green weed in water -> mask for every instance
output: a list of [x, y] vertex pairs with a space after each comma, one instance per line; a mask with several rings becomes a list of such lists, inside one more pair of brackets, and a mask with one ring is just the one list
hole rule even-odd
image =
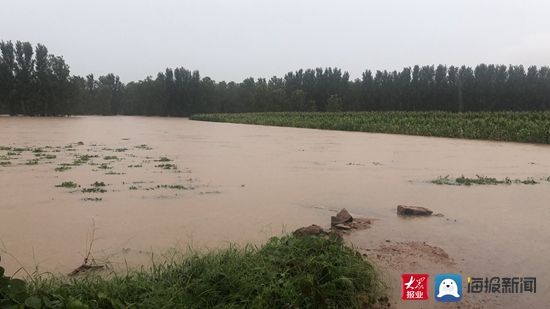
[[63, 172], [71, 169], [73, 167], [62, 165], [60, 166], [55, 168], [54, 170], [57, 172]]
[[80, 199], [83, 201], [96, 201], [94, 202], [102, 201], [102, 198], [95, 197], [91, 198], [92, 197], [88, 197]]
[[186, 187], [182, 185], [157, 185], [157, 188], [173, 189], [182, 190], [186, 190], [193, 189], [190, 187]]
[[76, 183], [72, 181], [66, 181], [64, 182], [63, 182], [59, 185], [54, 186], [56, 187], [71, 188], [76, 188], [80, 186]]
[[167, 163], [165, 164], [161, 164], [154, 166], [157, 167], [168, 170], [173, 170], [177, 169], [177, 166], [174, 164]]
[[160, 159], [154, 161], [157, 162], [168, 162], [173, 161], [167, 157], [160, 157]]
[[448, 174], [447, 176], [440, 176], [436, 179], [431, 181], [432, 183], [440, 185], [463, 185], [467, 186], [476, 185], [495, 185], [504, 184], [508, 185], [513, 184], [519, 184], [534, 185], [539, 183], [534, 178], [518, 179], [511, 179], [507, 177], [503, 179], [499, 179], [492, 177], [488, 177], [484, 176], [476, 175], [476, 178], [468, 178], [463, 175], [452, 180]]

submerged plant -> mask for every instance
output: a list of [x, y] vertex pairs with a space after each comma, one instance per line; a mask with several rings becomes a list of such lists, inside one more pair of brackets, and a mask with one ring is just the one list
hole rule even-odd
[[83, 193], [104, 193], [108, 191], [106, 190], [101, 187], [93, 187], [91, 188], [84, 188], [80, 191]]
[[98, 168], [103, 169], [111, 169], [113, 168], [106, 163], [103, 163], [99, 165]]
[[152, 150], [152, 147], [149, 146], [145, 144], [142, 144], [134, 147], [137, 149]]
[[507, 177], [501, 180], [493, 177], [488, 177], [484, 176], [476, 175], [476, 178], [470, 178], [463, 175], [454, 179], [451, 179], [448, 174], [447, 176], [440, 176], [436, 179], [431, 181], [431, 183], [442, 185], [463, 185], [467, 186], [476, 185], [495, 185], [504, 184], [508, 185], [513, 184], [520, 184], [533, 185], [538, 183], [535, 179], [530, 177], [525, 179], [511, 179]]
[[80, 199], [83, 201], [102, 201], [102, 198], [98, 197], [86, 197], [84, 198]]
[[72, 181], [65, 181], [60, 184], [61, 185], [56, 185], [55, 187], [72, 188], [76, 188], [80, 186], [76, 183]]
[[157, 162], [168, 162], [173, 161], [167, 157], [163, 156], [165, 157], [160, 157], [160, 159], [154, 161]]
[[177, 166], [174, 164], [167, 163], [165, 164], [161, 164], [154, 166], [157, 167], [168, 170], [175, 169], [173, 170], [177, 169]]
[[186, 187], [182, 185], [157, 185], [157, 188], [173, 189], [182, 190], [189, 190], [193, 188], [189, 187]]
[[60, 166], [55, 168], [54, 170], [57, 172], [63, 172], [71, 169], [72, 167], [64, 165], [62, 165]]

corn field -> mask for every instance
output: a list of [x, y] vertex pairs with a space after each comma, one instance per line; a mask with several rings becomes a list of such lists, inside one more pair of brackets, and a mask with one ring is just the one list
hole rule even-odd
[[474, 139], [533, 143], [550, 144], [550, 112], [481, 112], [459, 113], [437, 112], [337, 112], [333, 113], [309, 112], [279, 112], [277, 113], [245, 113], [223, 114], [201, 114], [193, 115], [190, 119], [195, 120], [236, 123], [335, 130], [354, 131], [429, 136]]

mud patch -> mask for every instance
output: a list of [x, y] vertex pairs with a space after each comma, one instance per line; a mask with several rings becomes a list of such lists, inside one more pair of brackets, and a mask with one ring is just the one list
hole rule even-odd
[[391, 243], [393, 242], [387, 240], [387, 244], [381, 244], [377, 249], [364, 249], [364, 255], [368, 256], [370, 259], [374, 259], [392, 268], [406, 269], [409, 267], [418, 265], [426, 262], [446, 265], [450, 266], [455, 265], [454, 261], [445, 250], [439, 247], [430, 245], [425, 242], [416, 241]]

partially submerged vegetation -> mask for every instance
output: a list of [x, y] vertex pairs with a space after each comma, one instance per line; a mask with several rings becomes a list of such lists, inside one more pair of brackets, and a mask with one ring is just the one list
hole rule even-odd
[[[53, 171], [58, 172], [63, 172], [73, 169], [88, 169], [92, 172], [100, 172], [105, 175], [111, 176], [116, 175], [127, 175], [124, 171], [118, 168], [143, 168], [147, 172], [158, 172], [157, 168], [165, 170], [171, 170], [175, 173], [179, 173], [178, 166], [174, 164], [173, 159], [165, 155], [150, 156], [152, 155], [137, 155], [131, 152], [142, 152], [139, 150], [153, 150], [150, 146], [143, 144], [135, 146], [123, 147], [117, 144], [118, 148], [106, 147], [108, 145], [88, 144], [88, 148], [83, 148], [85, 142], [75, 142], [63, 145], [53, 146], [48, 145], [20, 147], [0, 145], [0, 167], [19, 166], [35, 166], [43, 163], [54, 164]], [[77, 178], [76, 181], [64, 181], [54, 186], [59, 188], [76, 189], [67, 191], [69, 193], [99, 194], [109, 192], [118, 192], [123, 191], [114, 184], [108, 184], [116, 186], [108, 191], [107, 184], [102, 181], [97, 181], [88, 186], [81, 186]], [[195, 190], [189, 179], [189, 183], [173, 184], [153, 184], [146, 187], [138, 186], [125, 187], [124, 189], [131, 191], [138, 190], [152, 191], [165, 189], [178, 190]], [[101, 197], [84, 197], [81, 201], [102, 201]], [[118, 156], [112, 153], [114, 150], [117, 154], [122, 152], [124, 156]], [[75, 173], [76, 177], [81, 173]]]
[[54, 170], [57, 172], [63, 172], [71, 169], [72, 167], [64, 165], [61, 165], [57, 167]]
[[131, 271], [126, 274], [103, 277], [95, 273], [73, 278], [35, 278], [29, 283], [3, 276], [3, 269], [0, 268], [0, 304], [6, 306], [38, 308], [127, 308], [131, 307], [148, 308], [302, 308], [368, 308], [379, 302], [385, 302], [384, 288], [370, 263], [364, 260], [359, 253], [345, 246], [342, 240], [334, 236], [329, 237], [309, 236], [303, 237], [288, 236], [280, 238], [273, 238], [261, 247], [250, 245], [240, 248], [235, 246], [207, 253], [192, 253], [154, 266], [148, 270]]
[[80, 191], [83, 193], [104, 193], [108, 191], [100, 187], [92, 187], [90, 188], [84, 188]]
[[[533, 178], [519, 179], [511, 179], [507, 177], [503, 179], [499, 179], [492, 177], [482, 176], [478, 175], [474, 178], [468, 178], [463, 175], [459, 177], [455, 178], [451, 178], [448, 174], [447, 176], [440, 176], [436, 179], [431, 181], [432, 183], [440, 185], [464, 185], [468, 186], [473, 185], [490, 185], [507, 184], [505, 185], [514, 184], [521, 184], [532, 185], [540, 183]], [[550, 178], [542, 179], [547, 181]]]
[[173, 170], [177, 169], [177, 166], [174, 164], [167, 163], [163, 164], [155, 165], [155, 167], [157, 167], [168, 170]]
[[460, 113], [438, 112], [345, 112], [323, 113], [282, 112], [280, 113], [251, 113], [229, 114], [209, 114], [195, 115], [190, 118], [196, 120], [279, 126], [369, 132], [429, 136], [506, 141], [537, 143], [550, 144], [550, 112], [480, 112]]
[[87, 197], [80, 199], [83, 201], [96, 201], [94, 202], [102, 201], [102, 198], [98, 197]]
[[72, 181], [65, 181], [58, 185], [56, 185], [56, 187], [71, 188], [76, 188], [80, 186], [76, 183]]
[[192, 189], [192, 187], [188, 187], [181, 185], [157, 185], [157, 188], [161, 189], [169, 189], [184, 190], [188, 190]]
[[83, 193], [103, 193], [107, 192], [107, 190], [103, 188], [107, 186], [106, 185], [104, 182], [100, 182], [96, 181], [97, 182], [92, 183], [90, 188], [84, 188], [80, 191]]

